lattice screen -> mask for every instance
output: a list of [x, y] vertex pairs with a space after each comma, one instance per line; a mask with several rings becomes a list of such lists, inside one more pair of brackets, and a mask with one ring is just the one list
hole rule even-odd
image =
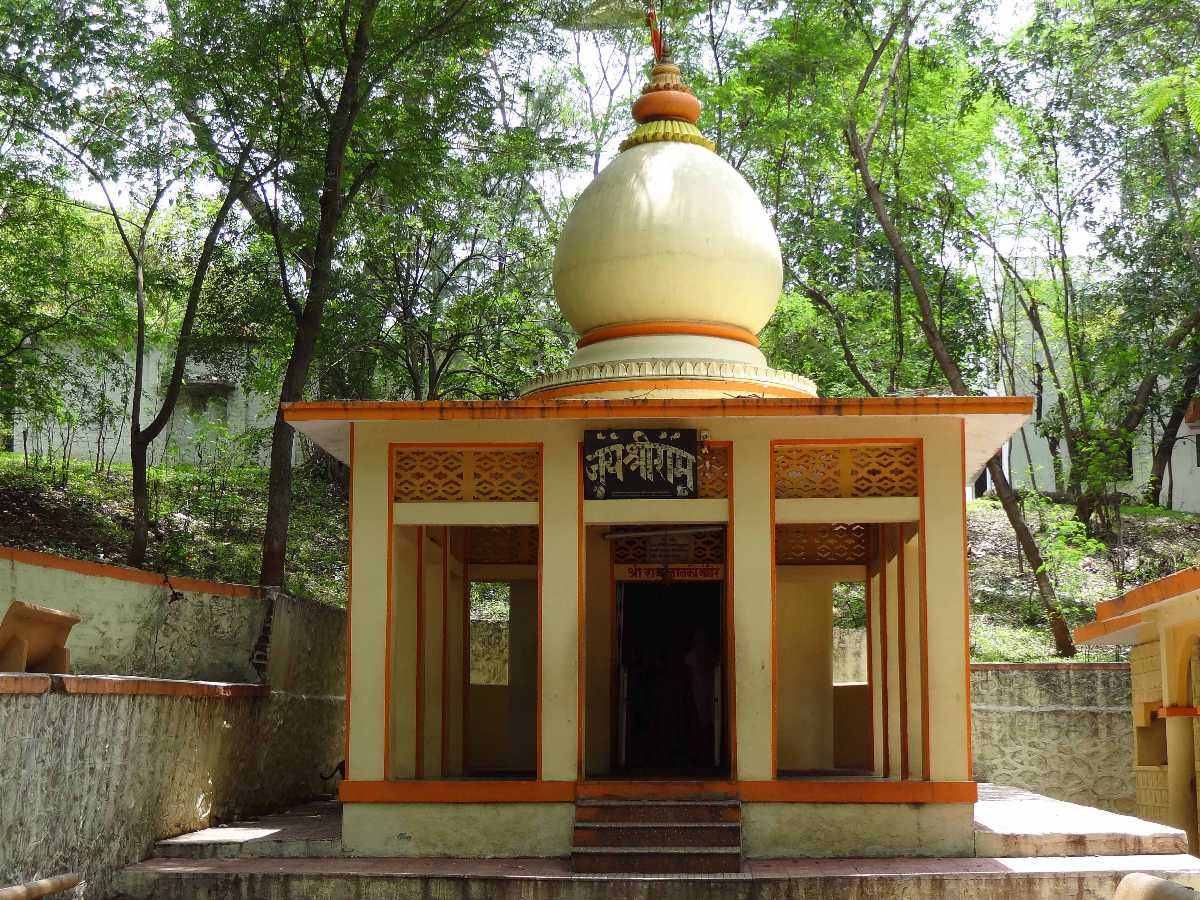
[[852, 565], [865, 564], [867, 549], [867, 524], [856, 523], [852, 524], [800, 524], [780, 525], [776, 527], [775, 560], [778, 565]]
[[686, 532], [648, 535], [644, 536], [637, 535], [614, 539], [614, 561], [619, 564], [725, 564], [725, 535], [724, 530], [706, 532]]
[[540, 452], [532, 448], [511, 449], [397, 448], [394, 452], [394, 501], [399, 502], [459, 501], [535, 501], [539, 499]]
[[700, 498], [711, 499], [723, 499], [728, 497], [729, 467], [729, 447], [720, 445], [708, 445], [702, 448], [698, 461], [697, 493]]
[[808, 445], [777, 445], [774, 455], [776, 498], [899, 497], [913, 497], [918, 495], [918, 457], [916, 444]]
[[515, 564], [532, 565], [538, 562], [538, 530], [536, 526], [475, 526], [469, 528], [467, 557], [470, 563], [481, 564]]

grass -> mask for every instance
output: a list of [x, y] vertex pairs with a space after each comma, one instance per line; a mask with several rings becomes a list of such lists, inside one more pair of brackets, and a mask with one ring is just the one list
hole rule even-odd
[[[172, 574], [243, 583], [257, 582], [266, 505], [267, 472], [263, 468], [230, 466], [219, 462], [208, 466], [155, 466], [150, 471], [151, 532], [147, 568]], [[69, 469], [65, 485], [46, 470], [27, 468], [20, 454], [0, 453], [0, 544], [119, 564], [126, 559], [132, 518], [129, 465], [113, 465], [111, 471], [96, 473], [88, 462], [75, 462]], [[342, 607], [346, 597], [347, 503], [337, 487], [298, 468], [295, 472], [287, 567], [290, 592]]]

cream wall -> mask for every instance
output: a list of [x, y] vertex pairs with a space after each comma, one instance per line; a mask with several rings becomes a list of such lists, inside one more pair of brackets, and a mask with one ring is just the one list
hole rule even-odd
[[774, 858], [893, 857], [968, 857], [974, 855], [973, 804], [834, 804], [742, 803], [743, 850], [750, 859]]
[[613, 591], [610, 544], [603, 536], [607, 529], [603, 526], [591, 526], [586, 529], [585, 551], [586, 629], [586, 694], [585, 699], [586, 775], [608, 774], [612, 763], [612, 683]]
[[[963, 780], [969, 777], [964, 548], [961, 420], [956, 417], [827, 417], [761, 417], [669, 420], [673, 426], [706, 429], [713, 440], [733, 441], [732, 596], [735, 626], [737, 777], [747, 780], [772, 779], [772, 644], [770, 482], [770, 440], [777, 439], [923, 438], [929, 655], [930, 718], [934, 742], [929, 754], [933, 780]], [[544, 539], [541, 608], [541, 729], [542, 778], [569, 781], [577, 777], [579, 517], [578, 448], [584, 428], [614, 423], [610, 420], [456, 421], [433, 422], [360, 422], [354, 426], [353, 648], [350, 775], [358, 780], [382, 777], [383, 668], [385, 604], [388, 441], [431, 443], [541, 441], [546, 445], [542, 512]], [[397, 681], [396, 721], [403, 719], [403, 681]], [[603, 515], [621, 517], [614, 500], [606, 502]], [[642, 501], [631, 501], [629, 517], [641, 515]], [[704, 501], [659, 501], [673, 506]], [[675, 516], [665, 507], [656, 516]]]
[[819, 571], [795, 566], [778, 566], [776, 570], [778, 665], [778, 762], [780, 771], [827, 770], [834, 766], [834, 725], [832, 643], [832, 595], [833, 581]]
[[574, 809], [571, 803], [519, 803], [497, 804], [452, 803], [440, 804], [384, 804], [359, 803], [343, 805], [343, 845], [351, 854], [361, 856], [490, 858], [495, 857], [560, 857], [570, 854]]

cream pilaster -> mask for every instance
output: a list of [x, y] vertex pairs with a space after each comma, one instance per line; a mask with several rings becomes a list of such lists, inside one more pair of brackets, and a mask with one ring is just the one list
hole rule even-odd
[[543, 457], [540, 599], [541, 778], [545, 780], [576, 780], [578, 767], [577, 719], [579, 665], [578, 652], [578, 622], [580, 539], [578, 532], [580, 485], [578, 442], [580, 434], [560, 432], [545, 442]]
[[750, 437], [734, 442], [732, 467], [734, 488], [733, 517], [733, 595], [735, 636], [737, 777], [746, 780], [770, 780], [776, 776], [773, 755], [773, 706], [776, 701], [773, 678], [773, 631], [772, 574], [775, 568], [772, 553], [774, 524], [771, 518], [771, 450], [768, 438]]

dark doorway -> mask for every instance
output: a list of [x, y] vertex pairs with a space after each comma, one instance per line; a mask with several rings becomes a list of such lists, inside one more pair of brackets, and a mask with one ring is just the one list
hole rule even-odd
[[718, 581], [695, 582], [622, 582], [618, 595], [618, 671], [616, 747], [617, 766], [624, 774], [645, 777], [712, 777], [727, 773], [724, 682], [723, 584]]

